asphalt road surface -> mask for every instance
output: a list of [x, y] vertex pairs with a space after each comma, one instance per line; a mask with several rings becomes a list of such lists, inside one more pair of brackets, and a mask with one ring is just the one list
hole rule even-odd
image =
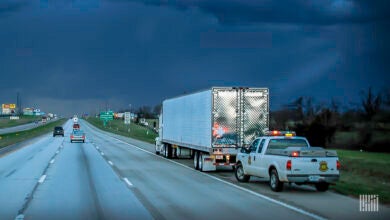
[[[0, 129], [0, 134], [3, 134], [16, 132], [28, 130], [32, 129], [39, 126], [43, 125], [44, 124], [40, 121], [39, 121], [36, 123], [34, 122], [11, 127], [3, 128]], [[53, 119], [53, 120], [46, 122], [48, 123], [53, 122], [57, 119]]]
[[284, 192], [278, 194], [271, 192], [263, 180], [254, 180], [246, 184], [239, 184], [234, 180], [232, 171], [222, 171], [210, 173], [204, 173], [191, 169], [191, 160], [168, 160], [154, 154], [153, 145], [99, 131], [81, 120], [81, 129], [87, 133], [86, 143], [70, 143], [69, 136], [71, 129], [71, 120], [64, 125], [65, 137], [52, 137], [50, 133], [37, 139], [16, 150], [0, 156], [0, 219], [7, 219], [205, 219], [320, 219], [324, 218], [341, 219], [387, 219], [389, 215], [389, 207], [381, 206], [379, 212], [359, 213], [359, 200], [339, 195], [331, 192], [319, 193], [308, 187], [286, 186]]

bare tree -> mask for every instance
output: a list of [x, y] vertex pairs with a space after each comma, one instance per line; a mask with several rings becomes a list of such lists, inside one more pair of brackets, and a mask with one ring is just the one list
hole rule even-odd
[[367, 93], [363, 92], [362, 93], [363, 98], [362, 99], [362, 105], [364, 112], [365, 117], [369, 120], [371, 120], [374, 115], [378, 113], [381, 107], [382, 101], [382, 99], [381, 94], [376, 94], [378, 95], [373, 94], [371, 87], [370, 86]]

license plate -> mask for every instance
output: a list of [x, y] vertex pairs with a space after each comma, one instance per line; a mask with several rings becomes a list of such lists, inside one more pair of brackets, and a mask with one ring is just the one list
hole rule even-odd
[[308, 180], [309, 178], [309, 182], [310, 181], [316, 182], [320, 180], [320, 176], [309, 176]]
[[216, 159], [223, 159], [223, 155], [216, 155]]

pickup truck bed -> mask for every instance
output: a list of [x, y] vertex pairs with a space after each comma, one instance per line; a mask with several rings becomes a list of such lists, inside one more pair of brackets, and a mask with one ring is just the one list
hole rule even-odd
[[311, 147], [305, 137], [277, 136], [263, 136], [255, 139], [248, 150], [243, 148], [237, 156], [237, 163], [235, 171], [237, 180], [242, 182], [249, 181], [250, 176], [255, 176], [265, 178], [269, 178], [271, 189], [275, 191], [282, 191], [284, 182], [302, 184], [314, 184], [318, 191], [327, 191], [329, 184], [335, 183], [339, 178], [339, 168], [340, 166], [336, 152], [324, 149], [320, 147]]

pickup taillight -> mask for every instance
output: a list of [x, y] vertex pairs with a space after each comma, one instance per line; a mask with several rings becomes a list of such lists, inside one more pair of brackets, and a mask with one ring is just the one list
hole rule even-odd
[[338, 159], [336, 163], [337, 170], [339, 170], [341, 167], [341, 165]]
[[286, 164], [286, 170], [291, 170], [292, 168], [292, 164], [291, 160], [288, 160]]
[[299, 157], [299, 151], [293, 151], [291, 154], [292, 157]]

